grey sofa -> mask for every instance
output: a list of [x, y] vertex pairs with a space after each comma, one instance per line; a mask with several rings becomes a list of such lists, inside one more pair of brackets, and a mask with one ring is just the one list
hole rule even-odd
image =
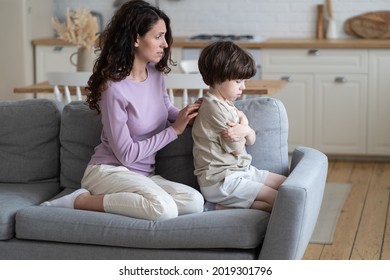
[[[240, 259], [302, 259], [314, 228], [321, 204], [327, 173], [328, 158], [322, 153], [311, 148], [299, 147], [293, 153], [290, 167], [287, 148], [288, 122], [286, 112], [281, 102], [270, 97], [260, 97], [236, 102], [237, 106], [246, 113], [257, 135], [257, 142], [247, 150], [253, 155], [253, 165], [287, 175], [287, 179], [280, 190], [272, 214], [257, 210], [239, 209], [207, 212], [182, 216], [164, 221], [154, 222], [105, 213], [39, 206], [43, 201], [69, 193], [80, 187], [80, 181], [94, 148], [98, 144], [101, 128], [100, 117], [81, 102], [73, 102], [63, 107], [52, 101], [43, 99], [10, 101], [0, 101], [0, 259]], [[156, 172], [169, 179], [198, 187], [193, 172], [191, 127], [185, 133], [158, 153]]]

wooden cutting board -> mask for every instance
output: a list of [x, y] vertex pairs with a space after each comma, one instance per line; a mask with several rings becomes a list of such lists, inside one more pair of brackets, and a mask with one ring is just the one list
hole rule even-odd
[[378, 11], [376, 12], [371, 12], [356, 16], [349, 19], [344, 23], [344, 31], [349, 35], [365, 38], [373, 39], [378, 38], [376, 39], [390, 38], [390, 11]]

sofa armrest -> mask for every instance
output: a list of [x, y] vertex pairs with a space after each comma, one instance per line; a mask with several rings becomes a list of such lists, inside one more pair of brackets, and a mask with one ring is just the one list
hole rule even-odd
[[289, 175], [279, 190], [270, 218], [259, 259], [277, 260], [296, 259], [302, 259], [316, 224], [322, 201], [327, 176], [328, 166], [328, 158], [321, 152], [312, 148], [304, 147], [297, 147], [292, 154], [291, 171]]

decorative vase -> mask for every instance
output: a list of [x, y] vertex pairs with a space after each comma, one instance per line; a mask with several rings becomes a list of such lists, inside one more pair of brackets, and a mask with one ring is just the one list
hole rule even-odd
[[[72, 65], [76, 66], [77, 71], [84, 72], [92, 72], [93, 68], [94, 60], [94, 55], [93, 50], [88, 50], [88, 49], [84, 47], [80, 47], [77, 52], [73, 53], [70, 57], [70, 61]], [[77, 54], [77, 63], [74, 62], [73, 59]]]
[[334, 19], [333, 18], [329, 18], [328, 20], [328, 24], [327, 29], [326, 38], [331, 39], [337, 39], [338, 37], [337, 27]]

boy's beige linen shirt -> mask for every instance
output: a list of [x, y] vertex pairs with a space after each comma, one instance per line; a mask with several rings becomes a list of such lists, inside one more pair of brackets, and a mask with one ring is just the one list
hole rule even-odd
[[199, 185], [203, 187], [211, 186], [222, 181], [229, 175], [235, 172], [246, 170], [251, 163], [252, 157], [244, 149], [237, 157], [230, 153], [240, 147], [245, 139], [238, 142], [230, 142], [224, 141], [221, 135], [222, 131], [228, 127], [227, 122], [238, 122], [236, 109], [225, 102], [218, 99], [208, 92], [204, 97], [197, 116], [193, 125], [192, 131], [192, 135], [194, 142], [193, 148], [194, 164], [195, 169], [194, 173], [197, 177]]

